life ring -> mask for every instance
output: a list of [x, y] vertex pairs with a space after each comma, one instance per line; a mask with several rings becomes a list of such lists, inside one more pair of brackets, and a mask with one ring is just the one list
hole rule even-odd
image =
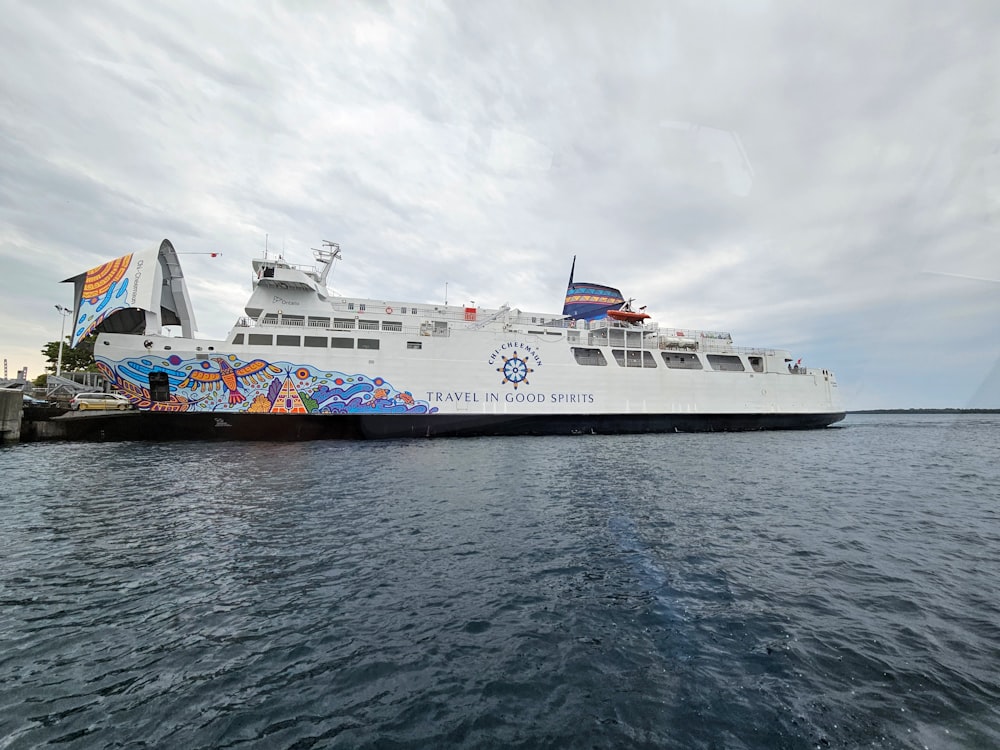
[[391, 306], [387, 306], [385, 310], [386, 314], [390, 314], [390, 316], [393, 312], [393, 308]]

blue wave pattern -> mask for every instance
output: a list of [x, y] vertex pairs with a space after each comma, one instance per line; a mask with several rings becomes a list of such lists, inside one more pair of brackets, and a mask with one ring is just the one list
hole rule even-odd
[[[121, 392], [130, 397], [137, 406], [153, 410], [229, 412], [334, 414], [361, 413], [412, 414], [429, 414], [439, 411], [427, 402], [415, 399], [410, 392], [397, 389], [382, 377], [323, 370], [308, 364], [259, 360], [243, 361], [234, 355], [187, 359], [174, 355], [165, 358], [153, 356], [119, 361], [100, 359], [99, 367]], [[171, 401], [161, 403], [150, 401], [149, 376], [154, 372], [166, 374], [170, 388]]]
[[852, 416], [839, 428], [810, 432], [278, 444], [33, 444], [0, 449], [5, 521], [0, 527], [0, 736], [5, 747], [364, 748], [386, 747], [645, 748], [983, 748], [1000, 746], [1000, 508], [1000, 467], [995, 459], [1000, 416]]

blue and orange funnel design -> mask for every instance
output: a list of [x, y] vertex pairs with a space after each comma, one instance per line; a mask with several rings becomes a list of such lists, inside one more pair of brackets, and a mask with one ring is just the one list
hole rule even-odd
[[605, 318], [609, 310], [618, 310], [626, 301], [618, 289], [608, 286], [583, 282], [574, 282], [575, 260], [574, 256], [562, 314], [576, 320], [595, 320]]

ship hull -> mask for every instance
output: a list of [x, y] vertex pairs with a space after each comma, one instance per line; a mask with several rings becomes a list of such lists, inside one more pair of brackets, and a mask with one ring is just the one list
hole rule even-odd
[[550, 414], [546, 415], [285, 415], [132, 412], [123, 414], [84, 415], [64, 423], [68, 439], [113, 441], [120, 440], [224, 440], [277, 441], [387, 439], [440, 437], [640, 434], [819, 429], [844, 419], [844, 412], [797, 414], [697, 414], [655, 415], [633, 414], [571, 415]]

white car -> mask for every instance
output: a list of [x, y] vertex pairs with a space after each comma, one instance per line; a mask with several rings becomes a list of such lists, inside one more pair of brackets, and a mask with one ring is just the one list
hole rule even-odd
[[111, 393], [81, 393], [73, 396], [69, 403], [71, 410], [124, 410], [132, 408], [130, 401], [125, 397], [119, 394]]

